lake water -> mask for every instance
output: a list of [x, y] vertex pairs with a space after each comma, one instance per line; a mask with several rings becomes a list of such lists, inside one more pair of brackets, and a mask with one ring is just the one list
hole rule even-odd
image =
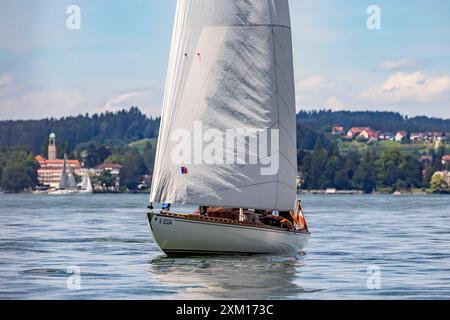
[[146, 219], [147, 195], [82, 195], [68, 196], [0, 195], [0, 299], [288, 299], [450, 299], [450, 196], [340, 196], [308, 195], [302, 196], [305, 212], [313, 237], [304, 254], [293, 257], [260, 256], [230, 257], [166, 258], [153, 241]]

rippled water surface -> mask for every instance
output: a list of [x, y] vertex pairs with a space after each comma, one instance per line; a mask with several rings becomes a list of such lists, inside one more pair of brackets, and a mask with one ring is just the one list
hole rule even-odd
[[[450, 299], [450, 196], [303, 196], [304, 208], [313, 236], [304, 254], [293, 257], [247, 256], [239, 257], [166, 258], [153, 241], [146, 219], [147, 195], [80, 195], [68, 196], [0, 195], [0, 298], [21, 299], [249, 299]], [[69, 289], [67, 283], [72, 284], [74, 266], [81, 269], [81, 289]], [[377, 284], [377, 271], [380, 271], [380, 289], [368, 289], [368, 269], [376, 271], [369, 280], [370, 288]]]

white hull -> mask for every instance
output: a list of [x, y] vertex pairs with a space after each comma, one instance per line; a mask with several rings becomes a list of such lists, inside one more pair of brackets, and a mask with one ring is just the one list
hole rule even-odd
[[79, 193], [78, 192], [77, 190], [71, 190], [63, 189], [65, 190], [60, 190], [50, 191], [49, 190], [48, 195], [67, 195]]
[[149, 213], [148, 217], [151, 229], [155, 240], [162, 250], [168, 255], [185, 254], [267, 254], [294, 255], [300, 253], [307, 244], [310, 237], [310, 232], [294, 232], [275, 228], [254, 226], [236, 223], [222, 223], [199, 219], [188, 219], [181, 216], [176, 216], [157, 213]]
[[78, 193], [81, 194], [93, 194], [93, 191], [83, 190], [79, 190]]

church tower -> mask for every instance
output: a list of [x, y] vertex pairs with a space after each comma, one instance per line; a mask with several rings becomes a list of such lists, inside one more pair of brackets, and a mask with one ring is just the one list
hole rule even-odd
[[56, 135], [53, 133], [51, 133], [49, 137], [48, 152], [48, 160], [55, 160], [57, 159], [56, 144]]

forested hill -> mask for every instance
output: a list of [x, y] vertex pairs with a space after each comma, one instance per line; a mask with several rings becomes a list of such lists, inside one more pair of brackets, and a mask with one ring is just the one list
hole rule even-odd
[[320, 110], [322, 111], [302, 111], [297, 114], [297, 121], [300, 126], [303, 125], [316, 130], [320, 130], [326, 126], [342, 125], [347, 129], [354, 127], [370, 127], [373, 129], [388, 132], [396, 132], [401, 130], [405, 130], [411, 132], [422, 132], [433, 131], [437, 132], [442, 131], [450, 131], [450, 119], [429, 118], [424, 116], [416, 117], [406, 117], [398, 113], [390, 112], [380, 112], [362, 111], [358, 112], [342, 111]]
[[[109, 112], [91, 115], [82, 115], [57, 119], [52, 118], [39, 120], [17, 121], [0, 121], [0, 147], [30, 146], [34, 153], [46, 153], [48, 136], [52, 131], [57, 135], [60, 157], [63, 153], [76, 149], [85, 149], [91, 142], [97, 145], [122, 146], [142, 139], [158, 137], [160, 118], [150, 118], [145, 115], [135, 106], [127, 110], [123, 110], [115, 113]], [[442, 119], [423, 117], [408, 118], [397, 113], [387, 112], [358, 112], [322, 110], [320, 111], [302, 111], [297, 114], [298, 132], [298, 149], [313, 149], [317, 140], [321, 140], [321, 145], [326, 146], [330, 143], [324, 132], [330, 132], [329, 128], [334, 125], [341, 125], [348, 129], [354, 126], [370, 127], [376, 130], [394, 132], [401, 130], [414, 131], [450, 131], [450, 119]]]
[[91, 115], [86, 114], [73, 117], [67, 117], [59, 119], [50, 119], [19, 121], [0, 121], [0, 147], [5, 147], [26, 146], [31, 147], [34, 153], [46, 153], [47, 145], [47, 138], [51, 131], [55, 133], [61, 146], [59, 150], [61, 153], [90, 143], [101, 144], [116, 146], [124, 145], [137, 140], [156, 137], [159, 129], [159, 118], [149, 118], [143, 114], [138, 108], [133, 107], [128, 110], [123, 110], [115, 113], [109, 112]]

